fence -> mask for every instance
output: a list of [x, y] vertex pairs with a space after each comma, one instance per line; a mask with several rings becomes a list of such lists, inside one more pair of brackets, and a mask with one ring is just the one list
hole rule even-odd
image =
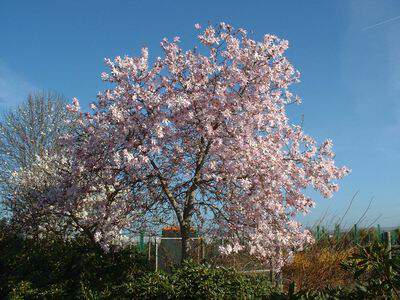
[[333, 231], [328, 231], [325, 227], [321, 226], [316, 226], [312, 232], [316, 241], [322, 241], [325, 239], [333, 239], [337, 241], [343, 239], [350, 243], [355, 244], [366, 244], [373, 241], [377, 241], [382, 243], [386, 241], [385, 233], [389, 232], [391, 244], [398, 245], [400, 244], [400, 230], [399, 228], [391, 230], [383, 230], [379, 224], [375, 227], [367, 228], [361, 228], [356, 224], [347, 230], [342, 230], [339, 225], [335, 225]]
[[[232, 267], [241, 272], [246, 273], [268, 273], [272, 282], [276, 282], [277, 286], [282, 286], [282, 274], [273, 272], [261, 262], [248, 253], [240, 253], [227, 256], [221, 255], [218, 248], [224, 242], [221, 240], [194, 236], [189, 239], [189, 258], [199, 263], [206, 263], [213, 266], [227, 266]], [[359, 228], [356, 224], [347, 230], [343, 230], [337, 225], [330, 231], [319, 225], [312, 231], [317, 242], [323, 242], [325, 240], [334, 246], [340, 242], [346, 248], [353, 245], [363, 245], [375, 241], [386, 243], [388, 248], [394, 251], [400, 250], [399, 236], [400, 230], [383, 230], [379, 225], [373, 228]], [[175, 237], [157, 236], [147, 237], [143, 234], [136, 239], [139, 250], [146, 254], [151, 265], [157, 270], [169, 271], [180, 264], [181, 257], [180, 251], [181, 247], [181, 237]]]
[[[247, 253], [240, 253], [227, 256], [221, 254], [219, 248], [224, 242], [219, 239], [214, 239], [203, 237], [194, 236], [189, 239], [188, 256], [191, 260], [200, 263], [206, 263], [213, 266], [228, 266], [247, 273], [256, 272], [270, 272], [266, 268], [264, 264], [253, 256]], [[142, 235], [134, 239], [134, 242], [137, 246], [138, 250], [146, 255], [151, 265], [156, 270], [160, 270], [169, 271], [180, 264], [181, 258], [181, 237], [147, 236]]]

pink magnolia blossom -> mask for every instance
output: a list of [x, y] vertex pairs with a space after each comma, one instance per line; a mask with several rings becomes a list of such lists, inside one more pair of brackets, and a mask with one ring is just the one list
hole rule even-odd
[[[183, 258], [186, 254], [189, 229], [195, 220], [205, 223], [220, 236], [226, 238], [227, 244], [221, 249], [225, 252], [240, 251], [244, 248], [278, 270], [296, 250], [312, 240], [310, 233], [293, 219], [299, 213], [307, 213], [315, 202], [304, 193], [310, 186], [326, 197], [331, 197], [338, 187], [335, 181], [345, 176], [350, 171], [345, 167], [337, 167], [333, 160], [332, 144], [329, 139], [320, 146], [298, 126], [291, 125], [286, 114], [287, 104], [302, 102], [300, 98], [290, 92], [289, 87], [299, 81], [299, 74], [284, 55], [289, 43], [272, 35], [265, 35], [261, 41], [252, 40], [243, 29], [236, 30], [228, 24], [222, 23], [216, 27], [208, 26], [198, 36], [201, 47], [186, 51], [181, 48], [179, 37], [169, 42], [166, 38], [160, 43], [164, 55], [150, 64], [147, 48], [137, 57], [124, 56], [105, 60], [110, 72], [102, 73], [102, 80], [114, 84], [112, 88], [100, 93], [91, 114], [81, 115], [79, 124], [85, 134], [67, 137], [74, 168], [69, 182], [77, 183], [73, 193], [75, 197], [85, 199], [95, 187], [117, 184], [118, 188], [130, 191], [123, 196], [127, 206], [141, 207], [149, 224], [155, 220], [176, 218], [181, 229]], [[69, 110], [79, 113], [79, 104], [76, 100]], [[82, 186], [75, 178], [91, 178]], [[95, 234], [99, 240], [106, 232]], [[201, 26], [196, 23], [195, 28], [201, 32]]]

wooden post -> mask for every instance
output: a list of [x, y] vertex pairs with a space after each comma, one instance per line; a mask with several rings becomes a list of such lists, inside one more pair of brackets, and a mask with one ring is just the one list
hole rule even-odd
[[200, 265], [201, 261], [201, 236], [198, 240], [197, 255], [197, 260]]
[[151, 257], [151, 240], [149, 237], [148, 244], [148, 260], [150, 263]]
[[382, 242], [382, 234], [380, 225], [378, 223], [377, 227], [378, 235], [378, 242]]
[[392, 259], [392, 255], [391, 251], [392, 247], [391, 242], [391, 233], [390, 231], [386, 231], [385, 234], [385, 238], [387, 245], [387, 249], [389, 253], [389, 259]]
[[[384, 232], [385, 239], [387, 244], [388, 256], [389, 260], [392, 260], [392, 253], [391, 236], [391, 232], [389, 231], [385, 231], [387, 232]], [[391, 274], [392, 270], [392, 265], [390, 265], [389, 267], [389, 271]], [[394, 292], [391, 292], [391, 299], [394, 295], [392, 293]]]
[[157, 238], [155, 238], [155, 271], [158, 271], [158, 247]]
[[202, 237], [201, 242], [202, 248], [201, 246], [202, 253], [202, 261], [204, 264], [205, 260], [205, 243]]

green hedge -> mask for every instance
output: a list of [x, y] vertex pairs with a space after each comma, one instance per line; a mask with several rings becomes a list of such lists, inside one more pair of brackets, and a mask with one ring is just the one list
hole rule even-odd
[[149, 273], [135, 281], [125, 284], [121, 289], [127, 288], [126, 296], [135, 298], [146, 299], [214, 299], [251, 298], [261, 298], [270, 295], [273, 289], [266, 275], [246, 275], [239, 273], [232, 269], [224, 268], [213, 268], [203, 265], [198, 265], [191, 262], [187, 262], [182, 266], [169, 274], [158, 272]]
[[285, 293], [275, 287], [269, 282], [267, 274], [244, 274], [228, 268], [218, 268], [187, 262], [170, 273], [153, 272], [147, 262], [144, 254], [138, 252], [135, 247], [129, 247], [122, 250], [105, 253], [97, 246], [80, 237], [68, 242], [52, 239], [42, 240], [28, 239], [12, 233], [5, 226], [0, 226], [0, 299], [395, 299], [399, 293], [400, 281], [400, 257], [393, 253], [391, 258], [384, 244], [373, 244], [361, 248], [342, 266], [353, 273], [357, 283], [355, 286], [338, 288], [321, 291], [297, 291], [292, 284]]
[[135, 247], [129, 247], [121, 251], [105, 253], [97, 246], [80, 237], [68, 242], [61, 241], [56, 239], [39, 240], [23, 238], [18, 235], [5, 232], [4, 226], [0, 230], [0, 299], [21, 297], [26, 299], [61, 298], [85, 298], [87, 293], [94, 293], [104, 296], [110, 295], [115, 286], [118, 286], [137, 278], [150, 271], [145, 255], [138, 252]]

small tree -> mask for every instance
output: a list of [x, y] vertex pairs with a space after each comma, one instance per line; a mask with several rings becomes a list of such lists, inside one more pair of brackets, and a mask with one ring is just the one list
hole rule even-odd
[[28, 211], [37, 201], [31, 197], [23, 197], [15, 198], [16, 186], [13, 174], [22, 170], [30, 169], [33, 162], [46, 155], [49, 151], [56, 152], [62, 149], [57, 140], [65, 134], [71, 131], [71, 126], [65, 123], [67, 119], [72, 117], [65, 108], [67, 101], [62, 95], [54, 92], [37, 92], [28, 95], [26, 100], [15, 108], [5, 113], [0, 120], [0, 193], [2, 208], [6, 210], [8, 217], [14, 218], [21, 210]]
[[[182, 260], [187, 259], [189, 230], [195, 219], [207, 223], [230, 241], [221, 250], [226, 252], [237, 251], [247, 247], [251, 253], [266, 261], [272, 261], [273, 268], [280, 268], [293, 251], [311, 239], [311, 234], [293, 219], [299, 212], [306, 213], [315, 202], [304, 193], [307, 187], [312, 187], [328, 198], [339, 188], [335, 181], [348, 173], [348, 168], [335, 166], [331, 140], [327, 140], [320, 146], [298, 126], [289, 123], [286, 113], [287, 105], [301, 101], [288, 90], [290, 85], [298, 81], [299, 74], [284, 56], [289, 42], [268, 34], [259, 42], [249, 38], [244, 29], [235, 30], [229, 25], [222, 23], [216, 27], [209, 26], [198, 35], [201, 46], [187, 52], [180, 48], [178, 36], [171, 43], [165, 39], [160, 43], [164, 55], [149, 66], [147, 48], [143, 49], [140, 57], [118, 57], [113, 60], [105, 60], [111, 72], [102, 74], [102, 79], [115, 86], [98, 95], [98, 101], [91, 106], [93, 113], [82, 114], [77, 99], [68, 109], [77, 114], [79, 126], [84, 135], [71, 135], [67, 138], [74, 167], [70, 177], [64, 180], [69, 183], [68, 194], [59, 194], [58, 202], [86, 197], [88, 191], [102, 184], [118, 181], [118, 186], [130, 189], [124, 200], [142, 210], [143, 217], [151, 211], [160, 219], [171, 221], [174, 217], [180, 225], [182, 241]], [[76, 180], [83, 177], [88, 178], [83, 186]]]

